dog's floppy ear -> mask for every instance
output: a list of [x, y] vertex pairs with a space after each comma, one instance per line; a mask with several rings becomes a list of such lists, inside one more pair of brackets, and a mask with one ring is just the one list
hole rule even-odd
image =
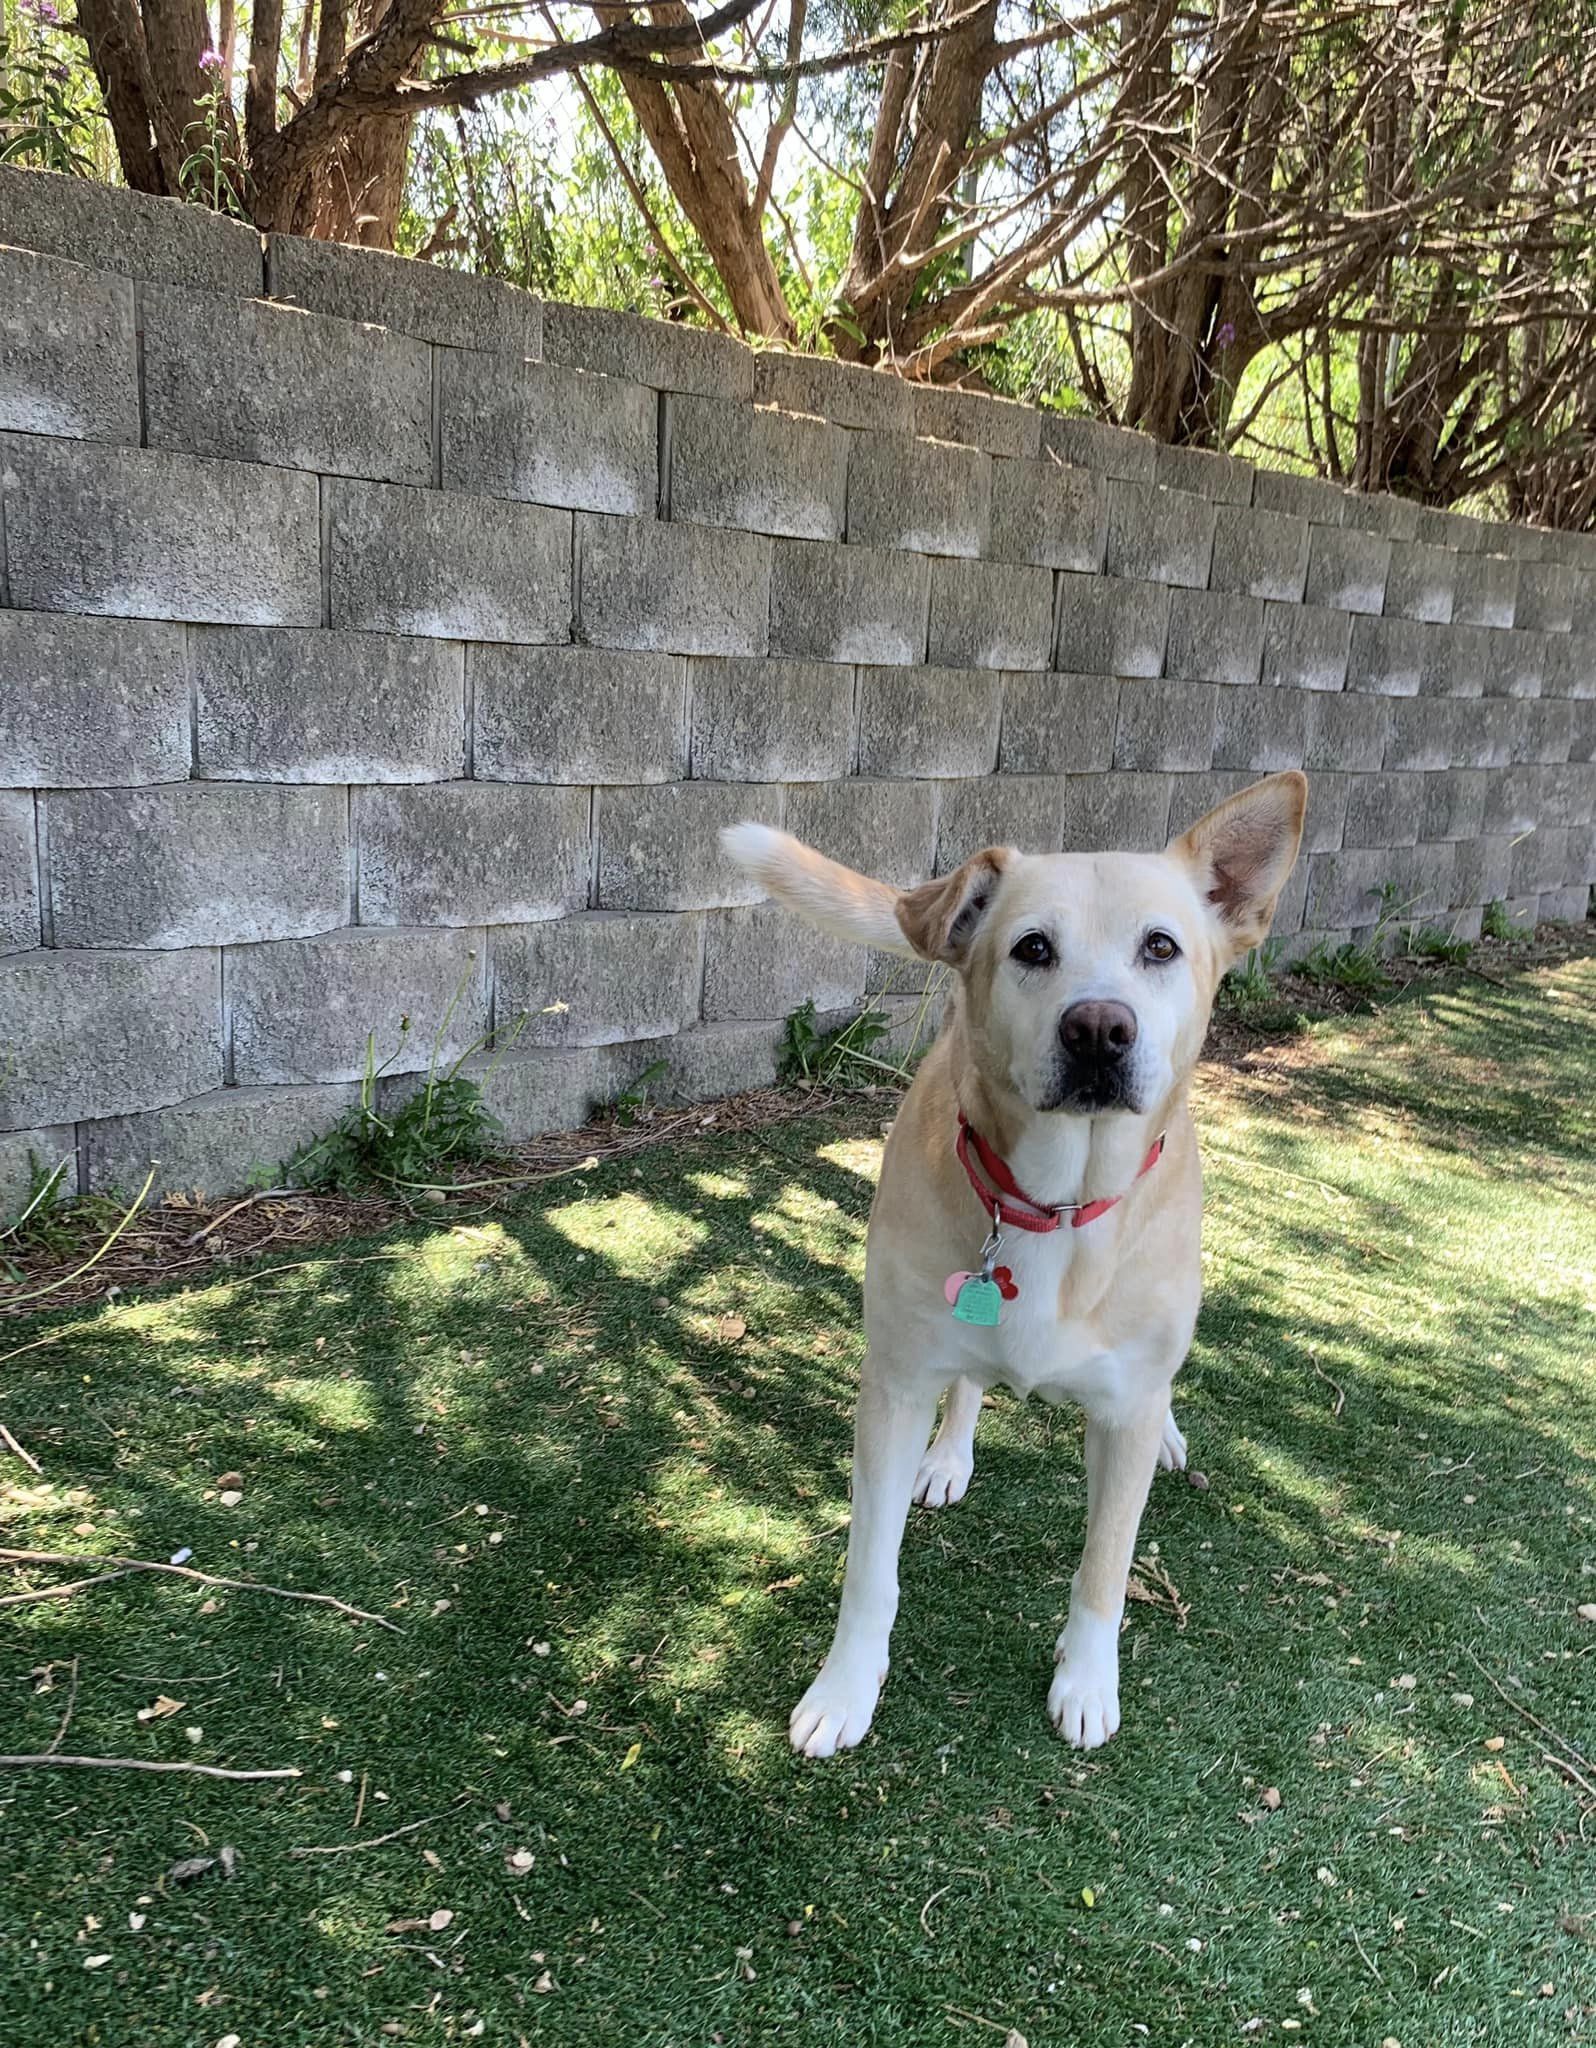
[[992, 893], [1010, 857], [1006, 849], [990, 847], [974, 855], [949, 874], [902, 893], [896, 905], [897, 923], [916, 955], [956, 967], [963, 964]]
[[1198, 820], [1168, 848], [1171, 855], [1187, 865], [1200, 892], [1213, 908], [1233, 959], [1259, 943], [1267, 934], [1279, 894], [1293, 868], [1301, 838], [1307, 799], [1307, 780], [1300, 772], [1290, 771], [1272, 775], [1229, 798]]

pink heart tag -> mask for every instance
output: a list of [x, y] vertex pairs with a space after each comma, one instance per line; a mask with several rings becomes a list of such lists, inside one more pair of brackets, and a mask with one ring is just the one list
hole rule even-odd
[[955, 1272], [947, 1277], [944, 1283], [944, 1296], [950, 1307], [955, 1305], [959, 1294], [964, 1284], [974, 1276], [968, 1272]]

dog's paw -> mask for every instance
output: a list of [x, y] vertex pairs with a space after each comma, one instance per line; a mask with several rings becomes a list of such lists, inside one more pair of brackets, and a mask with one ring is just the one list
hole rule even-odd
[[794, 1710], [789, 1721], [789, 1740], [794, 1750], [808, 1758], [823, 1759], [858, 1745], [870, 1728], [885, 1672], [872, 1676], [864, 1666], [833, 1665], [828, 1661]]
[[929, 1508], [937, 1508], [958, 1503], [964, 1496], [973, 1474], [973, 1456], [968, 1452], [946, 1444], [939, 1439], [928, 1448], [915, 1477], [912, 1498], [916, 1503]]
[[1158, 1462], [1161, 1469], [1168, 1471], [1185, 1471], [1187, 1464], [1187, 1442], [1175, 1419], [1172, 1409], [1166, 1413], [1158, 1455]]
[[1056, 1649], [1057, 1665], [1048, 1696], [1048, 1712], [1058, 1733], [1075, 1748], [1092, 1749], [1104, 1745], [1118, 1730], [1120, 1723], [1116, 1630], [1098, 1617], [1072, 1615], [1071, 1623], [1059, 1637]]

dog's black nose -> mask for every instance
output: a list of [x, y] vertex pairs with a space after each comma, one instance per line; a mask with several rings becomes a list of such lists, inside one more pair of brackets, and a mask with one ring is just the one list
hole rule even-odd
[[1138, 1029], [1134, 1012], [1124, 1003], [1104, 1000], [1082, 1000], [1070, 1006], [1060, 1019], [1059, 1034], [1063, 1049], [1073, 1057], [1107, 1065], [1121, 1059], [1135, 1043]]

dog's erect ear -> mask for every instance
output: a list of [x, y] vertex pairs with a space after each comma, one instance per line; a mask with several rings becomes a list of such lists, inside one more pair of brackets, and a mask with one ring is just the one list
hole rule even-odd
[[959, 967], [964, 962], [990, 898], [1010, 856], [1004, 848], [987, 848], [971, 857], [951, 873], [903, 893], [895, 906], [898, 924], [915, 953], [929, 960]]
[[1168, 848], [1171, 855], [1188, 866], [1200, 892], [1213, 907], [1232, 958], [1238, 957], [1266, 937], [1278, 897], [1292, 870], [1300, 844], [1307, 799], [1307, 780], [1300, 772], [1274, 774], [1231, 797], [1198, 820]]

